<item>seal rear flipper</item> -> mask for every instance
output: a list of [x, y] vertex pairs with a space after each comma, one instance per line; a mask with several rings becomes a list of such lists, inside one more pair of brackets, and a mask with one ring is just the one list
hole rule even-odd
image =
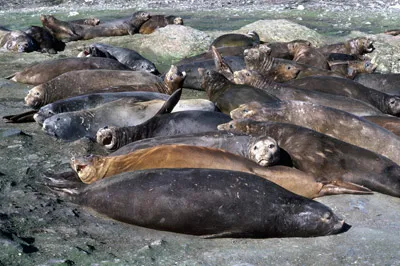
[[222, 238], [233, 238], [244, 237], [248, 237], [248, 234], [245, 235], [242, 231], [236, 231], [238, 232], [233, 231], [231, 232], [224, 232], [215, 234], [205, 235], [201, 235], [200, 237], [204, 239]]
[[230, 66], [226, 63], [219, 52], [215, 47], [216, 46], [211, 46], [212, 54], [213, 59], [215, 64], [216, 70], [218, 72], [222, 74], [227, 78], [232, 81], [233, 79], [233, 71]]
[[318, 197], [329, 195], [348, 194], [373, 194], [373, 193], [370, 189], [350, 182], [338, 181], [335, 181], [331, 182], [326, 182], [320, 191]]
[[171, 113], [171, 112], [175, 106], [179, 101], [182, 93], [182, 89], [178, 89], [173, 93], [171, 95], [167, 101], [165, 101], [165, 102], [158, 112], [154, 116], [167, 113]]
[[51, 175], [46, 174], [48, 180], [44, 182], [45, 187], [46, 186], [52, 191], [61, 196], [71, 196], [79, 194], [80, 190], [87, 186], [86, 184], [82, 183], [77, 175], [74, 171], [67, 171], [69, 172], [65, 172], [58, 174], [49, 174]]
[[9, 80], [15, 77], [17, 73], [14, 73], [8, 76], [4, 77], [4, 79], [8, 79]]
[[39, 111], [35, 110], [31, 110], [20, 114], [14, 115], [10, 115], [4, 116], [2, 117], [5, 123], [20, 123], [31, 122], [35, 122], [34, 118], [32, 117]]

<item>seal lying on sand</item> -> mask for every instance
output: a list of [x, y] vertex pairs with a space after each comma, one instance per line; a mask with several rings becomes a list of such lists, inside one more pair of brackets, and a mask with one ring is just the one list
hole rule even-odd
[[18, 30], [13, 30], [15, 31], [7, 31], [7, 32], [4, 36], [0, 38], [0, 50], [6, 51], [19, 52], [19, 53], [24, 52], [32, 52], [37, 50], [38, 48], [36, 43], [32, 37], [26, 33], [22, 31]]
[[41, 14], [40, 17], [41, 22], [44, 28], [48, 30], [56, 39], [60, 41], [67, 42], [74, 41], [82, 39], [82, 34], [85, 28], [93, 27], [89, 25], [85, 25], [59, 20], [51, 15], [45, 15]]
[[340, 53], [359, 56], [359, 57], [367, 53], [370, 53], [375, 49], [373, 45], [373, 40], [369, 39], [365, 37], [360, 37], [352, 39], [351, 39], [344, 42], [336, 43], [323, 46], [319, 48], [320, 52], [326, 55], [328, 55], [332, 53]]
[[287, 45], [288, 49], [293, 57], [293, 61], [303, 64], [323, 69], [330, 70], [327, 59], [326, 55], [322, 54], [318, 49], [311, 46], [307, 43], [301, 42], [292, 42]]
[[314, 177], [296, 169], [284, 166], [274, 166], [266, 168], [258, 165], [254, 162], [243, 157], [218, 149], [204, 147], [185, 145], [163, 145], [144, 149], [140, 149], [128, 154], [116, 156], [99, 156], [91, 155], [80, 158], [71, 158], [71, 165], [78, 175], [82, 182], [89, 184], [101, 179], [111, 177], [120, 173], [147, 169], [164, 168], [200, 168], [221, 169], [251, 173], [269, 180], [294, 193], [309, 198], [313, 198], [334, 193], [339, 193], [339, 188], [335, 189], [333, 184], [327, 184], [326, 188], [323, 183], [315, 182]]
[[328, 208], [323, 204], [296, 195], [280, 187], [269, 181], [248, 173], [211, 169], [155, 169], [126, 173], [88, 185], [51, 179], [52, 183], [46, 184], [54, 190], [62, 191], [61, 195], [69, 195], [70, 200], [83, 206], [89, 207], [102, 214], [120, 221], [149, 228], [208, 237], [303, 237], [318, 236], [338, 233], [349, 227]]
[[54, 38], [52, 34], [46, 29], [42, 27], [35, 26], [31, 26], [26, 30], [24, 31], [30, 36], [31, 36], [36, 43], [37, 47], [37, 51], [39, 51], [43, 53], [55, 54], [59, 51], [63, 51], [65, 48], [65, 43]]
[[167, 16], [161, 15], [152, 15], [149, 20], [145, 22], [140, 26], [139, 33], [144, 34], [150, 34], [159, 28], [164, 27], [170, 24], [181, 25], [183, 25], [183, 20], [181, 17], [177, 17], [172, 15]]
[[256, 45], [260, 44], [260, 39], [258, 34], [254, 31], [250, 31], [246, 34], [241, 34], [231, 33], [222, 35], [218, 37], [213, 41], [209, 47], [209, 51], [210, 50], [213, 45], [215, 48], [224, 47], [252, 47]]
[[373, 73], [378, 65], [373, 64], [370, 60], [355, 60], [353, 61], [328, 61], [329, 67], [330, 65], [331, 70], [339, 73], [345, 77], [350, 79], [354, 79], [358, 74], [367, 73]]
[[317, 181], [323, 182], [327, 181], [331, 182], [340, 181], [355, 183], [375, 191], [398, 197], [400, 197], [400, 166], [385, 157], [365, 149], [350, 144], [309, 129], [291, 124], [284, 123], [262, 122], [246, 119], [240, 119], [218, 126], [218, 130], [224, 130], [261, 136], [270, 136], [276, 140], [282, 151], [288, 153], [294, 166], [299, 169], [315, 176]]
[[400, 165], [400, 153], [398, 149], [400, 146], [400, 138], [394, 134], [383, 128], [362, 118], [337, 109], [327, 107], [299, 101], [282, 101], [274, 103], [264, 104], [254, 102], [244, 104], [231, 112], [232, 119], [249, 118], [260, 121], [269, 121], [290, 123], [309, 128], [336, 138], [349, 143], [372, 151], [387, 157], [396, 163]]

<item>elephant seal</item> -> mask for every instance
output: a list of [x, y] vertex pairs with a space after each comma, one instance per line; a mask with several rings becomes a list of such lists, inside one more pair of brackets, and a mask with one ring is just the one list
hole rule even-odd
[[330, 69], [328, 63], [326, 55], [322, 54], [318, 49], [311, 46], [307, 43], [303, 42], [294, 42], [287, 44], [288, 49], [292, 56], [294, 56], [292, 60], [298, 63], [303, 64], [310, 66], [328, 70]]
[[137, 52], [133, 50], [127, 48], [117, 47], [100, 43], [96, 43], [89, 45], [90, 46], [84, 50], [88, 55], [98, 57], [106, 57], [114, 59], [135, 71], [140, 70], [147, 71], [156, 75], [160, 74], [153, 63], [142, 56]]
[[223, 237], [303, 237], [318, 236], [339, 233], [350, 227], [341, 220], [326, 206], [320, 203], [294, 194], [269, 181], [248, 173], [213, 169], [153, 169], [123, 173], [117, 176], [99, 181], [89, 185], [68, 181], [51, 179], [47, 186], [76, 203], [94, 210], [111, 218], [127, 223], [154, 229], [201, 236], [210, 238]]
[[72, 20], [68, 21], [69, 23], [80, 24], [91, 26], [95, 26], [101, 23], [100, 19], [96, 18], [87, 18], [85, 19], [86, 18], [82, 19]]
[[354, 60], [352, 61], [328, 61], [329, 67], [330, 65], [331, 70], [339, 73], [345, 77], [350, 79], [354, 79], [358, 74], [365, 73], [373, 73], [378, 65], [372, 63], [370, 60]]
[[352, 98], [366, 102], [379, 109], [383, 113], [396, 116], [400, 116], [400, 96], [394, 96], [364, 86], [352, 80], [334, 77], [329, 77], [315, 76], [313, 77], [306, 77], [299, 79], [289, 81], [288, 84], [305, 89], [314, 90]]
[[62, 99], [74, 96], [96, 92], [117, 91], [145, 91], [160, 92], [170, 94], [182, 86], [183, 80], [185, 79], [186, 73], [179, 71], [173, 64], [163, 80], [159, 77], [144, 71], [130, 71], [108, 70], [101, 69], [97, 70], [87, 70], [71, 71], [58, 76], [47, 82], [34, 87], [30, 90], [25, 98], [25, 103], [32, 108], [38, 108], [49, 103]]
[[236, 154], [249, 159], [257, 163], [262, 166], [270, 166], [276, 164], [280, 158], [280, 149], [275, 140], [267, 136], [263, 137], [252, 136], [244, 134], [236, 134], [229, 132], [221, 132], [210, 132], [162, 137], [150, 138], [137, 141], [124, 146], [111, 154], [113, 156], [126, 154], [140, 149], [152, 147], [160, 145], [177, 144], [183, 144], [188, 145], [208, 147], [220, 149]]
[[71, 58], [64, 58], [48, 60], [26, 67], [21, 71], [15, 73], [7, 77], [7, 78], [17, 82], [34, 85], [38, 85], [47, 82], [56, 77], [67, 72], [72, 71], [92, 69], [126, 70], [129, 70], [129, 68], [115, 60], [106, 58], [96, 58], [92, 57], [84, 58], [77, 58], [73, 57]]
[[400, 74], [398, 73], [389, 73], [385, 74], [379, 73], [373, 73], [369, 74], [359, 74], [355, 76], [354, 81], [361, 84], [366, 87], [386, 93], [392, 95], [400, 95]]
[[219, 112], [199, 111], [184, 111], [168, 114], [157, 115], [143, 123], [139, 125], [130, 127], [123, 127], [119, 128], [115, 127], [106, 127], [99, 129], [96, 135], [96, 142], [108, 149], [117, 149], [129, 143], [142, 139], [156, 137], [164, 137], [168, 136], [202, 132], [217, 131], [217, 125], [230, 121], [232, 119], [227, 115]]
[[167, 16], [163, 15], [152, 15], [149, 20], [145, 22], [140, 26], [139, 33], [144, 34], [149, 34], [153, 33], [156, 29], [163, 27], [164, 27], [170, 24], [179, 25], [183, 25], [183, 19], [180, 17], [175, 16], [171, 15]]
[[4, 35], [0, 40], [0, 50], [7, 51], [22, 53], [23, 52], [32, 52], [37, 50], [38, 48], [36, 43], [31, 36], [24, 32], [19, 30], [14, 30], [12, 31], [7, 31]]
[[386, 30], [385, 29], [384, 34], [395, 36], [396, 36], [400, 34], [400, 29], [394, 29], [390, 30]]
[[62, 113], [47, 118], [43, 123], [43, 129], [47, 134], [66, 141], [71, 141], [86, 137], [90, 139], [95, 139], [96, 134], [99, 129], [107, 125], [117, 126], [121, 127], [137, 125], [149, 119], [158, 113], [164, 113], [171, 112], [173, 108], [179, 100], [182, 90], [178, 90], [165, 102], [161, 100], [153, 100], [145, 102], [138, 102], [133, 99], [127, 98], [123, 98], [112, 102], [106, 103], [95, 108], [72, 112]]
[[43, 14], [39, 16], [43, 27], [49, 31], [57, 40], [65, 42], [76, 41], [82, 39], [82, 35], [85, 29], [93, 26], [88, 25], [84, 25], [60, 20], [51, 15], [45, 15]]
[[293, 55], [290, 51], [289, 49], [289, 45], [296, 44], [296, 43], [303, 44], [307, 46], [312, 46], [311, 42], [310, 42], [306, 40], [297, 39], [289, 42], [269, 42], [265, 43], [266, 46], [271, 49], [270, 56], [274, 58], [280, 58], [284, 59], [293, 60]]
[[65, 43], [54, 38], [52, 34], [46, 29], [42, 27], [36, 26], [31, 26], [24, 32], [26, 33], [33, 38], [33, 39], [36, 43], [37, 47], [37, 50], [43, 53], [55, 54], [59, 51], [63, 51], [65, 48]]
[[160, 168], [206, 168], [245, 172], [253, 174], [269, 180], [293, 193], [309, 198], [313, 198], [329, 194], [332, 190], [329, 184], [326, 188], [323, 183], [315, 182], [314, 177], [296, 169], [284, 166], [272, 166], [267, 168], [257, 165], [257, 163], [245, 158], [219, 149], [204, 147], [185, 145], [163, 145], [144, 149], [140, 149], [125, 155], [111, 156], [103, 156], [89, 155], [84, 157], [71, 159], [71, 166], [78, 175], [82, 182], [89, 184], [104, 178], [108, 178], [124, 172]]
[[246, 34], [238, 34], [234, 33], [224, 34], [218, 37], [213, 41], [209, 47], [209, 51], [210, 50], [213, 45], [215, 48], [224, 47], [253, 47], [256, 45], [260, 44], [260, 39], [258, 34], [254, 31], [250, 31]]
[[370, 105], [361, 101], [342, 96], [334, 95], [327, 93], [302, 89], [290, 86], [283, 83], [277, 83], [263, 76], [259, 73], [257, 71], [244, 69], [244, 70], [234, 72], [234, 82], [238, 84], [244, 84], [259, 88], [277, 97], [282, 100], [293, 100], [309, 102], [334, 108], [348, 112], [358, 116], [365, 115], [382, 115], [382, 112]]
[[337, 109], [332, 108], [299, 101], [282, 101], [274, 103], [264, 104], [257, 102], [246, 103], [231, 112], [232, 119], [249, 118], [260, 121], [269, 121], [290, 123], [309, 128], [319, 132], [336, 138], [349, 143], [372, 151], [387, 157], [396, 163], [400, 165], [400, 154], [398, 148], [400, 145], [400, 138], [394, 134], [381, 127], [362, 118]]
[[328, 55], [334, 53], [340, 53], [345, 54], [354, 55], [359, 57], [367, 53], [371, 53], [375, 49], [373, 45], [373, 40], [370, 39], [365, 37], [356, 37], [358, 38], [351, 39], [344, 42], [342, 42], [326, 45], [319, 48], [320, 52], [326, 55]]
[[251, 101], [257, 100], [263, 102], [274, 102], [280, 99], [260, 89], [251, 86], [235, 84], [227, 79], [226, 77], [219, 73], [211, 70], [199, 69], [199, 72], [203, 79], [202, 83], [202, 87], [206, 92], [210, 101], [214, 102], [217, 107], [224, 113], [229, 114], [230, 111], [236, 108], [241, 104]]
[[268, 136], [275, 139], [283, 152], [287, 152], [289, 155], [294, 167], [299, 169], [316, 177], [317, 181], [322, 182], [326, 181], [333, 182], [349, 182], [364, 186], [374, 191], [391, 195], [396, 197], [400, 197], [400, 166], [387, 158], [371, 151], [364, 149], [310, 129], [287, 123], [261, 122], [248, 119], [238, 119], [225, 124], [218, 126], [219, 130], [256, 135], [257, 136]]
[[396, 135], [400, 137], [400, 118], [391, 116], [363, 116], [363, 118], [380, 126], [388, 130]]

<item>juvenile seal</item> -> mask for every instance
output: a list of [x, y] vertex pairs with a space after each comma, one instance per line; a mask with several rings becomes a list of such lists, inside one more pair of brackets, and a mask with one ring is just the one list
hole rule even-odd
[[25, 32], [30, 36], [32, 37], [35, 42], [37, 46], [37, 51], [39, 51], [43, 53], [55, 54], [59, 51], [63, 51], [65, 48], [65, 43], [54, 38], [52, 34], [46, 29], [42, 27], [34, 26], [30, 26]]
[[167, 16], [163, 15], [152, 15], [150, 19], [145, 22], [140, 26], [139, 33], [144, 34], [149, 34], [153, 33], [156, 29], [167, 26], [167, 25], [172, 24], [179, 25], [183, 25], [183, 19], [180, 17], [175, 16], [171, 15]]
[[315, 176], [317, 181], [342, 182], [349, 182], [364, 186], [374, 191], [398, 197], [400, 197], [400, 166], [385, 157], [373, 152], [345, 142], [310, 129], [287, 123], [261, 122], [248, 119], [240, 119], [218, 126], [218, 130], [225, 130], [242, 133], [263, 136], [269, 136], [275, 139], [283, 152], [287, 152], [294, 166], [299, 169]]
[[212, 46], [213, 46], [217, 48], [222, 47], [238, 47], [236, 46], [245, 47], [252, 47], [256, 45], [260, 44], [260, 39], [258, 34], [254, 31], [250, 31], [246, 34], [238, 34], [234, 33], [224, 34], [218, 37], [213, 41], [209, 47], [210, 51]]
[[373, 40], [370, 39], [365, 37], [356, 37], [358, 38], [351, 39], [344, 42], [342, 42], [326, 45], [319, 48], [320, 52], [324, 54], [328, 55], [332, 53], [340, 53], [358, 56], [359, 57], [367, 53], [370, 53], [375, 49], [373, 45]]
[[297, 39], [289, 42], [269, 42], [265, 43], [267, 47], [269, 47], [271, 50], [270, 56], [274, 58], [280, 58], [284, 59], [293, 60], [293, 56], [289, 49], [289, 45], [298, 43], [303, 44], [307, 46], [312, 46], [311, 42], [310, 42], [306, 40]]
[[338, 233], [344, 230], [346, 224], [335, 215], [329, 208], [322, 204], [296, 195], [260, 177], [246, 173], [212, 169], [156, 169], [126, 173], [88, 185], [58, 181], [52, 178], [52, 183], [46, 184], [54, 190], [62, 191], [61, 195], [69, 195], [70, 200], [83, 206], [89, 207], [100, 213], [117, 220], [131, 224], [155, 229], [208, 237], [303, 237], [318, 236]]
[[287, 85], [284, 83], [277, 83], [263, 76], [259, 73], [257, 71], [244, 69], [244, 70], [234, 72], [234, 82], [238, 84], [244, 84], [259, 88], [277, 97], [282, 100], [293, 100], [309, 102], [342, 110], [359, 116], [362, 115], [382, 115], [382, 112], [370, 105], [361, 101], [342, 96], [334, 95], [327, 93], [302, 89]]
[[104, 178], [108, 178], [124, 172], [160, 168], [205, 168], [227, 170], [244, 172], [253, 174], [269, 180], [282, 187], [296, 194], [309, 198], [313, 198], [329, 194], [333, 191], [329, 184], [326, 188], [322, 183], [315, 182], [314, 177], [296, 169], [284, 166], [273, 166], [266, 168], [258, 165], [254, 162], [243, 157], [218, 149], [204, 147], [185, 145], [163, 145], [159, 146], [137, 150], [128, 154], [115, 156], [103, 156], [89, 155], [84, 157], [71, 159], [71, 166], [78, 175], [82, 182], [89, 184]]
[[351, 61], [328, 61], [329, 67], [330, 65], [331, 70], [339, 73], [345, 77], [350, 79], [354, 79], [358, 74], [365, 73], [372, 73], [376, 70], [377, 65], [373, 63], [369, 60], [355, 60]]
[[67, 21], [58, 20], [58, 19], [51, 15], [45, 15], [40, 15], [40, 20], [44, 28], [48, 30], [57, 40], [65, 42], [76, 41], [82, 39], [82, 35], [84, 30], [92, 26], [88, 25], [84, 25], [75, 23], [71, 23]]
[[15, 73], [7, 77], [7, 78], [17, 82], [34, 85], [38, 85], [47, 82], [52, 79], [60, 75], [70, 71], [93, 69], [125, 70], [129, 70], [129, 68], [115, 60], [106, 58], [94, 58], [90, 57], [86, 58], [77, 58], [73, 57], [71, 58], [63, 58], [48, 60], [26, 67], [21, 71]]
[[400, 146], [400, 138], [394, 134], [377, 125], [362, 118], [340, 110], [332, 108], [299, 101], [279, 101], [281, 102], [269, 103], [268, 105], [255, 102], [244, 104], [231, 112], [232, 119], [249, 118], [260, 121], [269, 121], [290, 123], [309, 128], [319, 132], [336, 138], [349, 143], [372, 151], [387, 157], [399, 165], [400, 161], [400, 154], [398, 150]]
[[288, 84], [305, 89], [314, 90], [352, 98], [366, 102], [379, 109], [383, 113], [396, 116], [400, 116], [400, 96], [394, 96], [364, 86], [352, 80], [334, 77], [329, 77], [315, 76], [313, 77], [306, 77], [299, 79], [289, 81]]
[[99, 129], [96, 135], [96, 141], [101, 145], [108, 149], [117, 149], [129, 143], [142, 139], [156, 137], [163, 137], [175, 135], [204, 132], [217, 131], [217, 125], [230, 121], [232, 119], [227, 115], [219, 112], [199, 111], [184, 111], [168, 114], [157, 115], [143, 123], [136, 126], [119, 128], [113, 127], [106, 127]]
[[292, 60], [298, 63], [308, 65], [310, 66], [328, 70], [330, 69], [328, 63], [326, 55], [322, 54], [317, 48], [311, 46], [307, 43], [303, 42], [292, 42], [287, 45], [289, 51], [293, 57], [293, 59]]

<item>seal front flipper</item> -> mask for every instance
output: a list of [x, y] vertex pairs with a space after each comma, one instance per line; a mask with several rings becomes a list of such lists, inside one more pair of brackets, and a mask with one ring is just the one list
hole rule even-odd
[[18, 123], [31, 122], [35, 122], [34, 118], [32, 117], [39, 111], [35, 110], [31, 110], [20, 114], [3, 116], [4, 117], [2, 117], [5, 123]]
[[166, 113], [170, 113], [173, 109], [180, 99], [182, 93], [182, 89], [179, 89], [175, 91], [163, 105], [160, 109], [155, 115], [165, 114]]
[[334, 181], [330, 182], [326, 182], [320, 191], [318, 197], [329, 195], [348, 194], [373, 194], [373, 193], [370, 189], [350, 182], [338, 181]]

